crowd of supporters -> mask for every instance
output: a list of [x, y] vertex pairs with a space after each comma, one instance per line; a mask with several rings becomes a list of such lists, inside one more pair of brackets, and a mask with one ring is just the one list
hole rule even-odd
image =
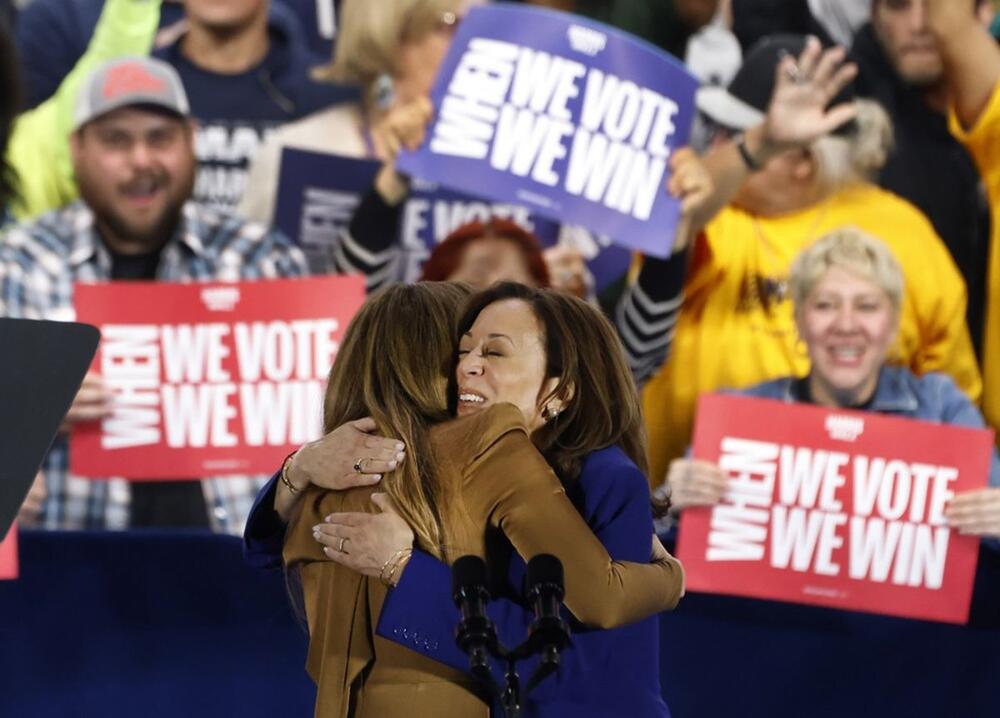
[[[703, 173], [712, 188], [678, 236], [663, 236], [674, 252], [668, 259], [638, 256], [619, 280], [597, 288], [576, 240], [588, 227], [560, 226], [556, 246], [543, 250], [536, 236], [513, 221], [497, 217], [459, 227], [435, 247], [416, 274], [399, 237], [414, 184], [394, 166], [399, 149], [419, 146], [434, 112], [428, 93], [469, 0], [182, 0], [32, 0], [2, 4], [0, 23], [0, 210], [0, 317], [72, 319], [74, 281], [145, 280], [174, 281], [302, 276], [317, 271], [364, 274], [370, 292], [398, 281], [457, 280], [482, 288], [502, 279], [566, 290], [603, 307], [616, 326], [642, 397], [650, 444], [650, 484], [691, 491], [691, 474], [676, 468], [688, 445], [697, 398], [703, 392], [807, 375], [816, 358], [805, 347], [788, 277], [797, 255], [823, 237], [850, 228], [888, 247], [903, 276], [896, 328], [883, 358], [917, 376], [940, 373], [1000, 429], [1000, 257], [994, 213], [1000, 206], [1000, 98], [1000, 49], [990, 33], [996, 9], [988, 0], [848, 0], [789, 3], [770, 0], [540, 0], [532, 4], [570, 11], [620, 27], [670, 52], [702, 80], [693, 150], [674, 158], [674, 194], [689, 199]], [[55, 529], [193, 525], [238, 534], [264, 477], [206, 477], [201, 483], [92, 481], [69, 474], [66, 435], [59, 435], [20, 514], [22, 525]], [[272, 225], [280, 193], [282, 150], [290, 148], [372, 160], [380, 169], [320, 269]], [[778, 143], [773, 133], [776, 71], [787, 56], [800, 57], [812, 44], [845, 47], [852, 79], [828, 102], [846, 114], [804, 141]], [[110, 396], [98, 375], [90, 374], [66, 418], [64, 429], [108, 415]], [[124, 76], [154, 78], [162, 90], [116, 103], [105, 90]], [[998, 488], [975, 504], [985, 535], [1000, 535]], [[794, 126], [795, 103], [783, 107]], [[476, 177], [462, 181], [474, 196]], [[701, 487], [712, 494], [713, 473]]]

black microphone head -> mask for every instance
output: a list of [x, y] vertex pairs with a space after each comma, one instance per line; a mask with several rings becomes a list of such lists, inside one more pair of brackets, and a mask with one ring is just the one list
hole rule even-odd
[[526, 588], [529, 595], [539, 586], [545, 584], [556, 587], [561, 597], [564, 591], [564, 579], [563, 566], [558, 558], [549, 554], [538, 554], [527, 563], [526, 578]]
[[487, 582], [487, 570], [486, 565], [482, 558], [474, 555], [466, 555], [457, 559], [452, 566], [452, 595], [477, 587], [484, 587]]

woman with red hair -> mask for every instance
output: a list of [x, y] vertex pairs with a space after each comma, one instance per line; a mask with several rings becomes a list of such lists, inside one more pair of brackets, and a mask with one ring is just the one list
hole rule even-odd
[[485, 222], [474, 221], [460, 226], [434, 248], [422, 269], [421, 281], [453, 281], [466, 283], [477, 290], [484, 289], [499, 281], [512, 281], [538, 288], [550, 287], [550, 278], [540, 244], [536, 237], [510, 220], [493, 218]]

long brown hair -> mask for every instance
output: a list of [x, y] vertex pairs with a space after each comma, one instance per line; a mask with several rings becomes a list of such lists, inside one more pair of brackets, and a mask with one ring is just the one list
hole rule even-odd
[[[559, 398], [564, 404], [563, 411], [533, 434], [533, 442], [565, 484], [575, 482], [580, 475], [583, 459], [591, 452], [617, 444], [644, 473], [648, 473], [646, 438], [638, 393], [617, 335], [607, 318], [593, 306], [569, 294], [552, 290], [530, 288], [516, 283], [500, 283], [471, 297], [458, 321], [458, 333], [460, 337], [470, 330], [480, 313], [489, 305], [504, 300], [521, 300], [529, 305], [542, 327], [546, 354], [546, 378], [557, 378], [557, 385], [549, 396], [539, 397], [539, 405], [544, 406], [550, 399]], [[453, 408], [457, 405], [457, 388], [453, 371], [449, 376], [449, 406]], [[657, 505], [658, 513], [664, 507]]]
[[456, 316], [469, 291], [463, 284], [425, 282], [412, 285], [392, 285], [369, 297], [348, 328], [329, 377], [324, 406], [324, 432], [329, 432], [348, 421], [371, 415], [382, 435], [398, 437], [406, 444], [407, 459], [398, 469], [385, 475], [379, 487], [392, 498], [401, 515], [413, 529], [421, 545], [433, 553], [441, 551], [443, 536], [439, 507], [446, 505], [445, 487], [437, 480], [426, 434], [431, 425], [448, 419], [445, 390], [454, 348]]

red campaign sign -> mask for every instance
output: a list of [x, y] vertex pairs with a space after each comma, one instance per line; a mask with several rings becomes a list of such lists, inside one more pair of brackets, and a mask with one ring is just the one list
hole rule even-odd
[[71, 436], [71, 472], [95, 478], [118, 476], [133, 479], [191, 479], [220, 474], [272, 473], [285, 455], [320, 435], [326, 378], [347, 326], [365, 298], [362, 277], [332, 277], [191, 284], [132, 282], [76, 285], [75, 302], [78, 320], [98, 326], [103, 336], [92, 368], [113, 393], [113, 413], [100, 422], [76, 428]]
[[726, 496], [718, 506], [684, 510], [676, 550], [686, 569], [687, 587], [692, 590], [786, 601], [953, 623], [967, 622], [980, 541], [949, 530], [942, 515], [946, 504], [956, 493], [986, 486], [993, 443], [993, 432], [860, 412], [736, 396], [706, 395], [700, 398], [693, 449], [693, 457], [718, 463], [731, 480]]
[[11, 579], [16, 579], [18, 575], [17, 527], [16, 522], [10, 528], [5, 538], [0, 543], [0, 580]]

